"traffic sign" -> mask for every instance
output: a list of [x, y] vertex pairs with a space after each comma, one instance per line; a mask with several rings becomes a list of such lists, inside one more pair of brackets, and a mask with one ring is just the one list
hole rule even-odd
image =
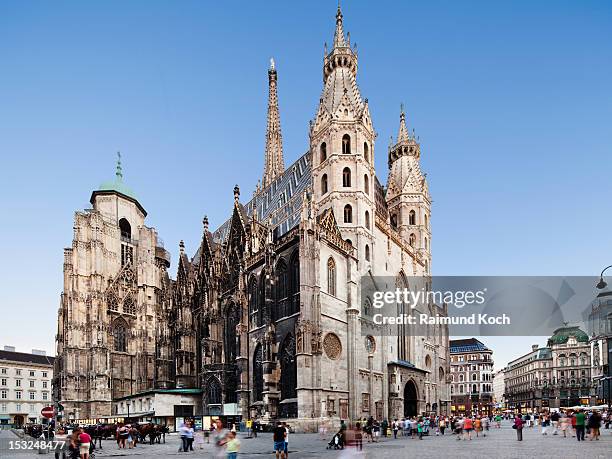
[[51, 406], [50, 406], [43, 408], [41, 411], [41, 415], [45, 417], [50, 419], [54, 417], [54, 408]]

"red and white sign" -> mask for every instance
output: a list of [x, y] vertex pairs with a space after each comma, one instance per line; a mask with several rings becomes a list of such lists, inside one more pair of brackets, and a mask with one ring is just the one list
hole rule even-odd
[[50, 406], [43, 408], [41, 411], [41, 415], [45, 417], [50, 419], [54, 417], [54, 408], [51, 406]]

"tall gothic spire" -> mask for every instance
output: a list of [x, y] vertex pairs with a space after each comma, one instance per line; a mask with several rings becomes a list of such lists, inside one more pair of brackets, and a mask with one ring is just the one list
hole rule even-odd
[[269, 83], [269, 92], [266, 136], [265, 159], [263, 182], [263, 187], [265, 188], [274, 181], [276, 177], [283, 173], [285, 168], [284, 164], [279, 110], [278, 106], [277, 83], [277, 75], [274, 60], [270, 59], [270, 67], [268, 71]]
[[347, 45], [343, 28], [343, 17], [340, 6], [340, 2], [339, 1], [336, 17], [336, 27], [334, 37], [334, 48], [346, 47]]
[[406, 125], [404, 107], [401, 103], [400, 123], [397, 141], [398, 144], [407, 143], [409, 140], [409, 134]]

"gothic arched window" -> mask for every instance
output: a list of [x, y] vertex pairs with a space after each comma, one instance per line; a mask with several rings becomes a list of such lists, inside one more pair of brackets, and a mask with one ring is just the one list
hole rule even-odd
[[343, 169], [343, 187], [351, 187], [351, 172], [350, 168], [347, 167]]
[[217, 378], [211, 378], [208, 384], [207, 393], [208, 405], [217, 404], [222, 404], [222, 390], [221, 385]]
[[365, 213], [365, 225], [367, 229], [370, 229], [370, 216], [369, 211], [366, 210]]
[[410, 210], [409, 215], [409, 225], [416, 225], [416, 214], [414, 210]]
[[393, 213], [390, 216], [390, 220], [391, 226], [395, 229], [397, 229], [397, 214]]
[[416, 235], [413, 233], [411, 233], [409, 237], [409, 244], [411, 247], [415, 247], [416, 245]]
[[252, 326], [256, 327], [260, 325], [259, 320], [259, 310], [258, 297], [257, 280], [255, 276], [253, 276], [249, 284], [249, 311], [250, 321]]
[[350, 136], [346, 133], [342, 138], [342, 153], [345, 154], [350, 154], [351, 152], [351, 145]]
[[352, 208], [348, 203], [344, 208], [344, 223], [352, 223]]
[[119, 225], [121, 236], [124, 239], [131, 240], [131, 226], [127, 219], [122, 217], [119, 221]]
[[426, 213], [424, 216], [424, 223], [425, 228], [428, 228], [428, 216]]
[[116, 352], [127, 352], [127, 328], [125, 323], [121, 320], [116, 322], [113, 328], [113, 347]]
[[293, 314], [299, 311], [300, 299], [299, 295], [300, 291], [300, 277], [299, 254], [297, 249], [292, 256], [290, 261], [289, 274], [289, 295], [290, 307], [289, 314]]
[[429, 263], [426, 259], [424, 264], [425, 268], [425, 273], [429, 273]]
[[264, 385], [263, 370], [263, 349], [261, 344], [257, 344], [254, 354], [253, 367], [253, 397], [255, 401], [263, 401], [263, 389]]
[[320, 162], [324, 162], [327, 158], [327, 151], [326, 144], [324, 141], [320, 146]]
[[328, 191], [328, 181], [327, 174], [323, 174], [322, 178], [321, 179], [321, 195], [323, 195], [327, 193]]
[[367, 194], [365, 195], [369, 195], [369, 178], [367, 174], [365, 175], [364, 176], [364, 192]]
[[225, 325], [224, 342], [226, 363], [231, 364], [235, 363], [235, 360], [238, 355], [239, 345], [237, 338], [236, 328], [240, 320], [240, 307], [236, 304], [231, 304], [226, 310]]
[[334, 259], [330, 257], [327, 264], [327, 277], [328, 281], [327, 290], [330, 295], [336, 296], [336, 265]]
[[365, 317], [370, 317], [372, 314], [372, 303], [369, 297], [366, 297], [366, 299], [364, 305], [363, 315], [367, 316]]
[[263, 320], [265, 316], [264, 311], [266, 308], [266, 276], [263, 270], [260, 276], [258, 296], [258, 303], [259, 307], [258, 316], [258, 323], [263, 325], [264, 320]]
[[281, 395], [281, 400], [292, 399], [297, 397], [297, 373], [295, 337], [290, 333], [284, 340], [280, 347], [279, 356], [281, 371], [280, 379]]
[[364, 159], [365, 157], [366, 162], [369, 162], [369, 147], [367, 143], [368, 142], [364, 142], [363, 147], [364, 155]]
[[365, 257], [366, 261], [370, 261], [370, 249], [369, 245], [366, 244], [365, 249]]
[[127, 296], [129, 297], [126, 297], [123, 303], [123, 312], [127, 314], [135, 315], [136, 313], [136, 306], [131, 296]]
[[273, 310], [273, 321], [286, 316], [288, 311], [288, 292], [289, 288], [287, 267], [285, 261], [281, 259], [278, 263], [276, 269], [276, 306]]
[[425, 250], [428, 250], [428, 239], [426, 236], [424, 239], [424, 246]]

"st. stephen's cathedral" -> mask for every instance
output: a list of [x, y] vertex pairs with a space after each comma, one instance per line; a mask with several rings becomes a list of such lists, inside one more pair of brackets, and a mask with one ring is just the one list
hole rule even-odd
[[[77, 419], [110, 416], [113, 399], [157, 388], [197, 388], [202, 390], [201, 415], [222, 415], [230, 412], [263, 420], [292, 418], [292, 424], [310, 430], [320, 419], [397, 418], [418, 413], [447, 412], [450, 407], [448, 327], [430, 326], [424, 335], [415, 336], [406, 325], [384, 334], [368, 313], [371, 299], [362, 297], [361, 278], [394, 278], [394, 287], [407, 287], [412, 277], [429, 278], [431, 266], [431, 200], [426, 179], [420, 168], [420, 143], [408, 130], [402, 109], [397, 137], [388, 147], [388, 179], [386, 187], [379, 182], [374, 165], [376, 135], [367, 100], [363, 98], [357, 84], [358, 55], [343, 29], [343, 15], [338, 7], [333, 44], [323, 60], [323, 89], [314, 119], [309, 124], [309, 150], [285, 168], [277, 92], [278, 76], [273, 60], [268, 71], [269, 95], [263, 179], [248, 202], [241, 200], [239, 186], [234, 187], [234, 202], [228, 220], [213, 230], [204, 216], [201, 245], [191, 258], [181, 241], [176, 280], [169, 278], [170, 256], [154, 229], [145, 226], [146, 210], [124, 183], [120, 160], [115, 180], [102, 184], [91, 196], [92, 209], [75, 212], [73, 246], [64, 250], [64, 284], [59, 307], [54, 396]], [[445, 307], [433, 304], [425, 305], [431, 315], [446, 315]]]

